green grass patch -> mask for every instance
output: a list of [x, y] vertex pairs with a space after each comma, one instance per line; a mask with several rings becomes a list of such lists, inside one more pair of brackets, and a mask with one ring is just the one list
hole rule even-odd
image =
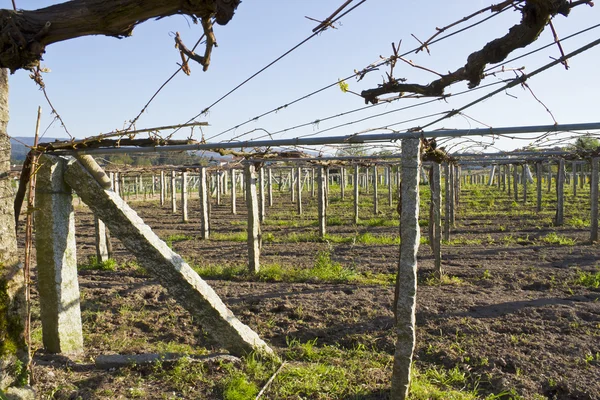
[[171, 248], [173, 247], [173, 243], [175, 242], [191, 240], [195, 239], [191, 236], [183, 234], [172, 234], [165, 238], [165, 241], [167, 245]]
[[78, 265], [78, 270], [83, 271], [88, 270], [111, 271], [115, 271], [118, 265], [114, 259], [109, 259], [105, 261], [101, 262], [98, 261], [96, 256], [90, 256], [87, 263]]
[[600, 270], [594, 272], [590, 271], [579, 271], [577, 278], [573, 282], [574, 284], [591, 288], [596, 289], [600, 288]]
[[569, 238], [563, 235], [560, 235], [555, 232], [552, 232], [544, 236], [539, 239], [544, 243], [551, 244], [567, 246], [572, 246], [576, 244], [576, 240], [571, 238]]
[[246, 242], [247, 240], [247, 232], [245, 231], [239, 231], [241, 232], [223, 233], [219, 233], [215, 232], [210, 234], [210, 239], [216, 241], [225, 241], [242, 242]]

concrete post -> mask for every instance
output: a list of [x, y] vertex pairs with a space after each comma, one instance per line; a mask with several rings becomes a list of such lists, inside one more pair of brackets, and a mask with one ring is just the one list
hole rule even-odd
[[311, 170], [311, 197], [315, 197], [315, 189], [316, 183], [315, 174], [315, 170], [313, 167]]
[[205, 240], [209, 238], [209, 225], [210, 227], [209, 218], [209, 191], [207, 179], [207, 174], [206, 167], [200, 167], [199, 172], [199, 189], [200, 217], [200, 238]]
[[264, 169], [262, 165], [258, 167], [258, 195], [259, 217], [259, 221], [262, 223], [265, 219], [265, 184]]
[[522, 172], [523, 192], [523, 202], [524, 206], [527, 203], [528, 187], [527, 164], [523, 164], [522, 167]]
[[297, 211], [298, 215], [302, 215], [303, 211], [302, 206], [302, 168], [298, 166], [297, 171], [297, 194], [298, 192], [297, 201]]
[[576, 198], [577, 194], [577, 184], [578, 186], [577, 177], [577, 166], [576, 162], [573, 162], [571, 163], [572, 167], [572, 176], [573, 198]]
[[165, 175], [164, 171], [160, 171], [160, 205], [163, 206], [164, 206], [165, 200]]
[[450, 236], [451, 218], [451, 206], [452, 198], [451, 189], [452, 187], [451, 182], [450, 171], [451, 169], [448, 163], [444, 163], [445, 181], [445, 194], [444, 198], [445, 204], [444, 229], [444, 240], [448, 241]]
[[182, 221], [184, 222], [188, 222], [188, 172], [184, 171], [181, 178], [182, 186], [181, 184], [182, 190], [181, 194], [182, 204]]
[[325, 187], [324, 185], [325, 193], [325, 208], [327, 208], [329, 204], [330, 186], [330, 171], [328, 167], [325, 167]]
[[373, 212], [375, 216], [378, 215], [379, 210], [378, 207], [378, 169], [376, 165], [373, 168]]
[[552, 166], [549, 162], [548, 167], [548, 176], [547, 181], [548, 179], [547, 186], [547, 193], [549, 193], [551, 192], [552, 180], [553, 175], [552, 172]]
[[562, 226], [564, 222], [564, 195], [565, 171], [565, 163], [564, 159], [560, 159], [559, 161], [557, 181], [557, 208], [554, 222], [556, 226]]
[[326, 174], [325, 167], [318, 167], [318, 217], [319, 233], [320, 237], [324, 237], [326, 233], [326, 178]]
[[272, 170], [269, 166], [268, 171], [268, 203], [269, 207], [272, 207], [273, 205], [273, 194], [272, 175]]
[[296, 187], [294, 184], [294, 170], [292, 167], [289, 174], [289, 181], [290, 185], [289, 189], [290, 189], [291, 202], [294, 203], [295, 201], [295, 193]]
[[591, 242], [597, 242], [599, 237], [598, 228], [599, 230], [599, 168], [600, 158], [596, 157], [592, 159], [590, 198], [591, 202], [591, 229], [590, 238]]
[[488, 181], [488, 186], [492, 186], [493, 185], [496, 168], [496, 165], [492, 165], [489, 176]]
[[541, 162], [536, 162], [536, 180], [537, 202], [536, 212], [541, 212], [542, 208], [542, 166]]
[[236, 195], [237, 197], [236, 176], [236, 170], [232, 168], [230, 171], [231, 177], [231, 211], [233, 215], [237, 215], [237, 207], [236, 200], [237, 202]]
[[392, 171], [392, 166], [387, 166], [386, 171], [388, 190], [388, 202], [390, 207], [394, 206], [393, 205], [393, 192]]
[[260, 269], [260, 259], [261, 237], [258, 197], [257, 190], [257, 180], [256, 165], [247, 162], [244, 167], [244, 171], [246, 183], [246, 203], [248, 211], [247, 216], [248, 220], [247, 233], [248, 255], [248, 268], [251, 273], [258, 273]]
[[173, 214], [175, 214], [177, 210], [176, 201], [176, 171], [172, 170], [174, 171], [171, 171], [171, 209]]
[[108, 240], [108, 236], [106, 228], [104, 223], [98, 217], [94, 216], [95, 235], [96, 253], [96, 257], [98, 262], [106, 262], [109, 258], [109, 254], [107, 242]]
[[514, 201], [517, 202], [519, 201], [518, 190], [518, 165], [515, 164], [513, 170], [513, 187], [514, 197]]
[[420, 139], [402, 139], [402, 207], [400, 219], [400, 231], [401, 241], [395, 300], [396, 334], [397, 339], [394, 357], [390, 399], [395, 400], [405, 400], [410, 386], [412, 361], [416, 337], [415, 319], [417, 282], [417, 253], [420, 241], [419, 216], [419, 173], [421, 164], [420, 155]]
[[64, 183], [64, 175], [67, 163], [65, 159], [54, 156], [45, 156], [40, 157], [40, 167], [37, 176], [35, 221], [38, 281], [44, 348], [53, 353], [78, 353], [83, 351], [83, 339], [80, 310], [75, 237], [75, 221], [72, 200], [72, 190]]
[[354, 179], [353, 184], [354, 184], [353, 188], [354, 196], [354, 223], [358, 225], [359, 219], [359, 166], [355, 164], [354, 169]]
[[346, 182], [345, 169], [344, 167], [340, 167], [340, 186], [341, 200], [344, 200], [345, 198], [345, 190]]
[[431, 167], [432, 169], [430, 185], [431, 189], [430, 225], [430, 242], [432, 250], [434, 254], [434, 265], [440, 279], [442, 275], [441, 256], [441, 203], [442, 199], [441, 186], [441, 165], [437, 163], [433, 163]]
[[222, 185], [222, 172], [223, 171], [219, 170], [215, 172], [215, 181], [216, 201], [217, 205], [219, 206], [221, 205]]

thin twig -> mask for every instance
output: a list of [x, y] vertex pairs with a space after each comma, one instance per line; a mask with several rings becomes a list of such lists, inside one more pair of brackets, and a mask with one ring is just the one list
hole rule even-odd
[[565, 66], [566, 71], [567, 70], [569, 69], [568, 61], [565, 57], [565, 55], [559, 38], [553, 25], [552, 20], [549, 20], [549, 25], [551, 29], [553, 35], [554, 41], [557, 45], [561, 54], [561, 56], [564, 60], [560, 62]]
[[282, 369], [286, 364], [285, 360], [270, 378], [258, 394], [255, 399], [255, 400], [259, 400], [264, 393], [265, 393], [267, 389], [270, 385], [276, 376]]
[[346, 2], [335, 11], [328, 17], [324, 20], [316, 27], [312, 30], [313, 33], [321, 30], [325, 30], [322, 28], [325, 28], [329, 26], [331, 26], [332, 22], [331, 22], [333, 18], [343, 10], [346, 6], [350, 4], [353, 0], [347, 0]]

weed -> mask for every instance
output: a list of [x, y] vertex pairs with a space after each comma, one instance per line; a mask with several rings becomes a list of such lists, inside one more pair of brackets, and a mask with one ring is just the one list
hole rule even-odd
[[113, 259], [109, 259], [100, 263], [95, 256], [90, 256], [87, 263], [78, 265], [78, 269], [82, 271], [85, 270], [90, 270], [111, 271], [115, 271], [117, 266], [117, 262]]
[[254, 399], [259, 391], [255, 383], [249, 381], [244, 375], [240, 374], [236, 374], [231, 377], [227, 381], [224, 386], [223, 397], [224, 400], [243, 400]]
[[559, 235], [555, 232], [552, 232], [541, 238], [541, 241], [545, 243], [562, 245], [571, 246], [575, 245], [576, 241], [577, 240], [573, 239], [567, 237], [563, 235]]
[[577, 277], [573, 283], [577, 285], [584, 286], [589, 288], [596, 289], [600, 288], [600, 271], [593, 272], [589, 271], [579, 271]]

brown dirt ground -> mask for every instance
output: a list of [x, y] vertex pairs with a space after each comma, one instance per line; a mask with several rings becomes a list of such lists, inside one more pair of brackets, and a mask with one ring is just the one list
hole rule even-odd
[[[433, 254], [427, 245], [420, 246], [416, 362], [421, 368], [439, 364], [449, 368], [459, 365], [483, 377], [483, 393], [513, 389], [524, 398], [542, 395], [552, 399], [600, 399], [600, 366], [598, 360], [586, 361], [586, 356], [600, 353], [600, 290], [569, 284], [580, 270], [593, 271], [600, 262], [600, 246], [586, 243], [588, 232], [584, 229], [546, 227], [534, 216], [511, 216], [508, 212], [482, 217], [473, 212], [466, 220], [459, 210], [453, 238], [482, 239], [484, 244], [443, 246], [444, 266], [447, 274], [462, 279], [463, 285], [427, 285], [426, 280], [433, 270]], [[204, 346], [212, 345], [190, 318], [152, 278], [132, 268], [113, 271], [81, 271], [82, 310], [103, 311], [84, 321], [86, 353], [76, 364], [38, 351], [34, 359], [34, 379], [39, 392], [48, 398], [93, 398], [100, 388], [110, 388], [126, 397], [127, 378], [114, 371], [95, 371], [91, 360], [99, 354], [133, 351], [118, 344], [121, 337]], [[213, 280], [209, 282], [235, 314], [277, 349], [285, 348], [288, 336], [304, 341], [318, 338], [318, 345], [337, 344], [350, 347], [359, 343], [392, 353], [394, 349], [393, 322], [391, 307], [393, 291], [391, 286], [334, 284], [241, 282]], [[393, 273], [397, 265], [398, 246], [313, 243], [265, 243], [262, 262], [311, 266], [317, 250], [329, 250], [333, 260], [360, 271]], [[239, 265], [245, 263], [246, 245], [239, 242], [187, 240], [174, 243], [174, 249], [192, 262]], [[179, 214], [173, 216], [167, 204], [162, 207], [156, 202], [131, 201], [132, 205], [161, 238], [183, 233], [194, 237], [198, 221], [194, 198], [191, 203], [190, 221], [184, 225]], [[214, 205], [212, 210], [213, 232], [244, 231], [245, 208], [238, 199], [238, 216], [231, 216], [227, 199], [222, 207]], [[77, 240], [79, 261], [84, 263], [93, 252], [93, 222], [88, 209], [77, 206]], [[329, 227], [329, 233], [342, 235], [365, 231], [397, 235], [398, 227], [356, 227], [344, 225]], [[542, 244], [534, 240], [554, 231], [578, 240], [574, 246]], [[135, 310], [144, 310], [146, 322], [127, 323], [120, 311], [125, 306]], [[294, 214], [294, 206], [283, 196], [268, 213]], [[316, 227], [291, 228], [266, 225], [263, 231], [279, 235], [287, 230], [314, 231]], [[115, 259], [120, 263], [132, 258], [114, 239]], [[501, 241], [509, 234], [522, 239], [519, 243]], [[170, 392], [168, 387], [156, 387], [155, 397]], [[395, 218], [392, 208], [382, 207], [384, 215]], [[144, 352], [144, 344], [139, 344], [133, 352]], [[371, 398], [385, 398], [384, 391]], [[579, 205], [585, 206], [587, 200], [581, 197]], [[219, 397], [207, 392], [207, 399]], [[305, 194], [306, 205], [312, 200]], [[34, 317], [34, 328], [40, 325]]]

